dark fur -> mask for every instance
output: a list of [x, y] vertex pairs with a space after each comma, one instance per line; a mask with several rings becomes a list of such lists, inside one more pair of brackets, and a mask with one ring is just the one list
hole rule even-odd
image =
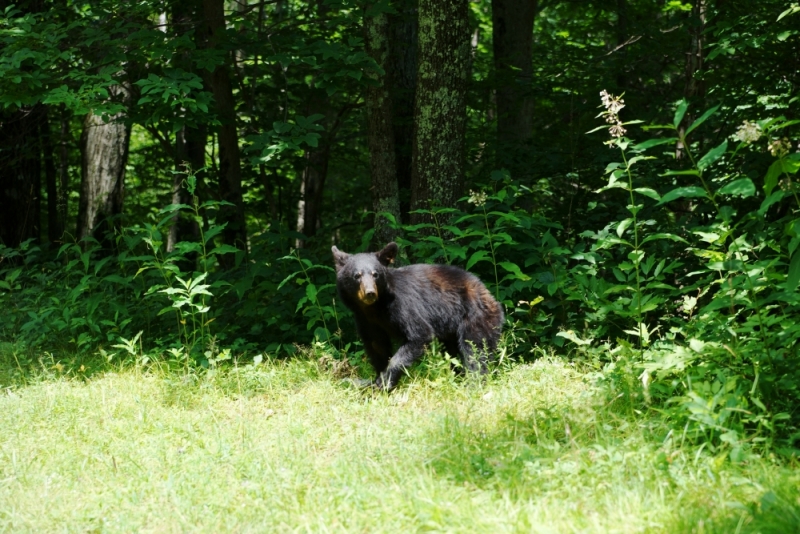
[[[388, 389], [394, 388], [406, 368], [421, 357], [427, 344], [437, 337], [451, 356], [460, 355], [464, 370], [486, 372], [487, 352], [495, 351], [505, 317], [501, 306], [477, 277], [462, 269], [453, 266], [418, 264], [395, 269], [387, 267], [395, 260], [398, 249], [396, 243], [389, 243], [384, 249], [376, 253], [347, 254], [332, 246], [337, 275], [337, 287], [341, 299], [354, 314], [358, 332], [377, 375], [374, 385]], [[400, 343], [399, 349], [392, 356], [392, 339]]]

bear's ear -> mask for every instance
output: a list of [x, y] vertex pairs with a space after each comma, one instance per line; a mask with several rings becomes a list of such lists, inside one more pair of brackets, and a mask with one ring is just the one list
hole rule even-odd
[[376, 253], [379, 261], [382, 265], [387, 266], [395, 261], [398, 251], [398, 245], [394, 242], [390, 242], [380, 251]]
[[334, 245], [331, 250], [332, 250], [336, 271], [337, 273], [343, 268], [350, 256], [350, 255], [346, 253], [341, 251]]

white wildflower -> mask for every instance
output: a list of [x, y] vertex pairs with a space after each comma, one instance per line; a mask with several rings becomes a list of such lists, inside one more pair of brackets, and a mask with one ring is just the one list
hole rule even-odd
[[602, 90], [600, 94], [602, 103], [606, 109], [609, 114], [613, 115], [617, 115], [621, 109], [625, 107], [624, 100], [620, 97], [616, 97], [610, 94], [606, 90]]
[[477, 191], [470, 190], [470, 195], [467, 203], [471, 203], [478, 207], [482, 206], [486, 203], [487, 197], [486, 193], [481, 191]]
[[735, 135], [741, 142], [749, 144], [753, 143], [759, 140], [762, 135], [761, 127], [757, 123], [750, 121], [744, 121], [737, 131]]
[[768, 149], [771, 155], [780, 158], [788, 154], [791, 148], [791, 144], [788, 139], [784, 138], [783, 139], [775, 140], [768, 142]]
[[[618, 115], [619, 111], [625, 107], [623, 98], [609, 94], [606, 90], [600, 92], [602, 105], [607, 109], [602, 114], [606, 122], [611, 125], [609, 129], [609, 133], [613, 139], [620, 139], [626, 132]], [[606, 143], [613, 148], [613, 140]]]
[[610, 135], [615, 138], [620, 138], [626, 133], [626, 129], [620, 124], [622, 123], [617, 123], [610, 127], [609, 130]]

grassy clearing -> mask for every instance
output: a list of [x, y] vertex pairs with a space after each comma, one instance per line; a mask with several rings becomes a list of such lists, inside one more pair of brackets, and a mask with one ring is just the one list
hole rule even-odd
[[483, 383], [455, 380], [445, 365], [419, 369], [391, 395], [358, 392], [317, 361], [298, 359], [196, 375], [136, 368], [96, 374], [88, 380], [46, 377], [0, 391], [0, 530], [12, 532], [69, 531], [144, 532], [405, 532], [409, 531], [496, 532], [793, 532], [800, 526], [800, 477], [794, 468], [761, 458], [738, 466], [684, 443], [659, 419], [639, 415], [609, 399], [569, 364], [554, 358], [507, 368]]

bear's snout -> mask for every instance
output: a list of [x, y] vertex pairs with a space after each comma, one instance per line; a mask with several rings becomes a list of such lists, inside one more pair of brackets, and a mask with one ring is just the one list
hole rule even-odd
[[362, 277], [360, 286], [357, 297], [363, 304], [368, 305], [375, 303], [378, 299], [378, 290], [374, 280], [370, 277], [366, 276]]

